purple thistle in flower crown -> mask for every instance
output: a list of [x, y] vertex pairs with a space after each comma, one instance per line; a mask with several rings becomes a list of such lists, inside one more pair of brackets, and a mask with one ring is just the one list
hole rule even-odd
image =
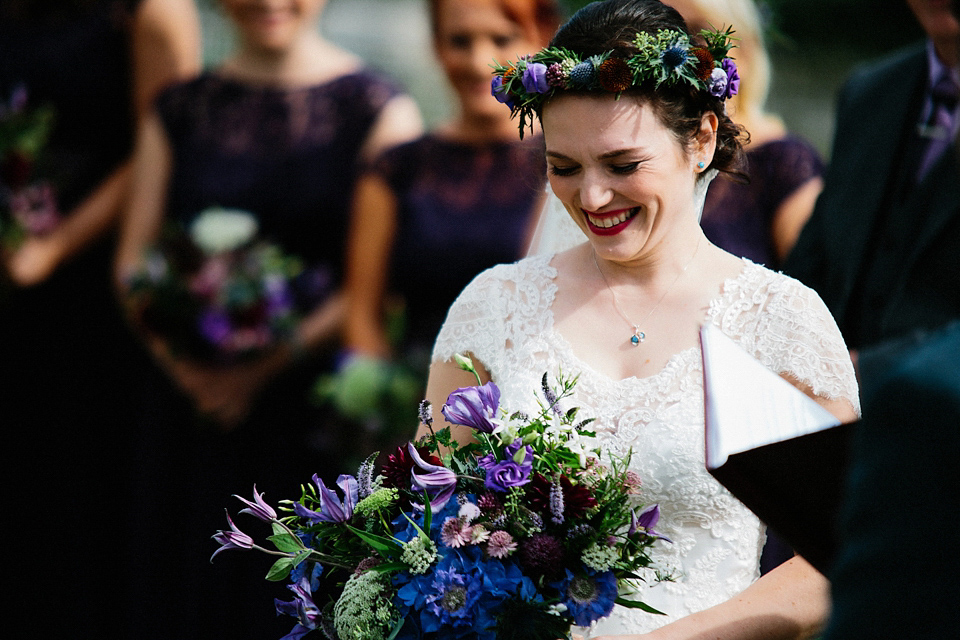
[[249, 507], [241, 510], [240, 513], [246, 513], [255, 517], [263, 521], [268, 522], [277, 519], [277, 513], [271, 506], [264, 502], [262, 498], [263, 494], [257, 492], [255, 483], [253, 488], [254, 494], [254, 500], [250, 501], [235, 494], [233, 495]]
[[665, 49], [661, 55], [661, 61], [669, 74], [686, 63], [689, 55], [686, 49], [678, 44]]
[[578, 63], [571, 71], [568, 76], [568, 84], [580, 87], [587, 87], [593, 80], [595, 76], [595, 71], [593, 63], [589, 60]]
[[232, 549], [251, 549], [255, 546], [252, 537], [244, 533], [237, 528], [225, 509], [227, 519], [231, 530], [227, 531], [220, 530], [211, 537], [221, 545], [213, 554], [210, 558], [211, 562], [216, 555], [225, 550]]

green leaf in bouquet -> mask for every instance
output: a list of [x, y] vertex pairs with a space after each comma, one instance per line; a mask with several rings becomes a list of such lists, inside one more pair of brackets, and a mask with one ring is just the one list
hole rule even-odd
[[664, 612], [660, 611], [649, 605], [641, 601], [636, 601], [618, 597], [615, 601], [615, 603], [626, 608], [639, 609], [652, 614], [661, 615], [666, 615]]
[[402, 571], [408, 569], [408, 565], [402, 562], [387, 562], [378, 564], [370, 568], [369, 570], [381, 573], [393, 573]]
[[391, 558], [396, 557], [402, 552], [402, 544], [396, 540], [392, 538], [375, 534], [358, 529], [346, 524], [347, 528], [367, 544], [375, 550]]
[[297, 537], [287, 532], [284, 532], [280, 534], [271, 536], [267, 538], [278, 550], [283, 552], [294, 553], [303, 549], [303, 545]]
[[295, 557], [284, 557], [277, 560], [271, 567], [266, 576], [266, 580], [274, 582], [279, 582], [285, 580], [297, 563]]

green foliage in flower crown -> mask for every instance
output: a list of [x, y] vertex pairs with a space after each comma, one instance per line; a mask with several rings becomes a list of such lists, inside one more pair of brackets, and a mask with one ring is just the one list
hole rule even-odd
[[[532, 127], [532, 120], [545, 102], [559, 91], [569, 90], [613, 92], [618, 95], [624, 90], [651, 81], [655, 87], [688, 84], [699, 90], [708, 90], [703, 78], [697, 75], [698, 59], [693, 53], [694, 46], [686, 33], [674, 30], [659, 30], [655, 35], [643, 32], [637, 34], [634, 41], [637, 52], [623, 60], [633, 75], [626, 84], [622, 76], [617, 75], [615, 83], [604, 77], [610, 70], [600, 67], [611, 58], [619, 59], [612, 50], [584, 59], [574, 52], [560, 47], [548, 47], [530, 56], [522, 56], [512, 63], [502, 64], [496, 61], [492, 64], [494, 79], [493, 92], [497, 99], [511, 107], [513, 117], [519, 117], [521, 139], [526, 126]], [[722, 30], [702, 30], [699, 34], [707, 44], [704, 48], [712, 56], [714, 68], [720, 68], [732, 47], [732, 26]], [[537, 74], [527, 74], [530, 69], [537, 69]], [[537, 82], [532, 76], [542, 79]]]

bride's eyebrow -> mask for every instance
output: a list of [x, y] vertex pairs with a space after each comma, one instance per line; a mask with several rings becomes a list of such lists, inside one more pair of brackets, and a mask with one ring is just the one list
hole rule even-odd
[[[614, 150], [604, 153], [599, 156], [599, 160], [606, 160], [615, 159], [623, 156], [640, 154], [644, 151], [639, 148], [626, 148], [622, 149]], [[547, 150], [545, 153], [546, 157], [550, 159], [572, 162], [574, 162], [573, 159], [558, 152]]]

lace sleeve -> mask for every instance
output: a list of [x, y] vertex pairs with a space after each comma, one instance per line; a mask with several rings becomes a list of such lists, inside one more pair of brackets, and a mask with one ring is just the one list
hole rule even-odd
[[457, 353], [470, 352], [491, 373], [500, 369], [506, 342], [503, 307], [504, 281], [498, 275], [506, 265], [485, 271], [477, 276], [461, 293], [451, 306], [436, 339], [432, 357], [433, 361], [448, 361]]
[[817, 293], [793, 279], [777, 274], [762, 293], [752, 300], [761, 305], [754, 334], [755, 342], [753, 346], [755, 357], [772, 370], [788, 375], [809, 386], [816, 395], [832, 400], [843, 399], [849, 402], [856, 413], [860, 416], [860, 404], [857, 380], [849, 353], [835, 320]]

